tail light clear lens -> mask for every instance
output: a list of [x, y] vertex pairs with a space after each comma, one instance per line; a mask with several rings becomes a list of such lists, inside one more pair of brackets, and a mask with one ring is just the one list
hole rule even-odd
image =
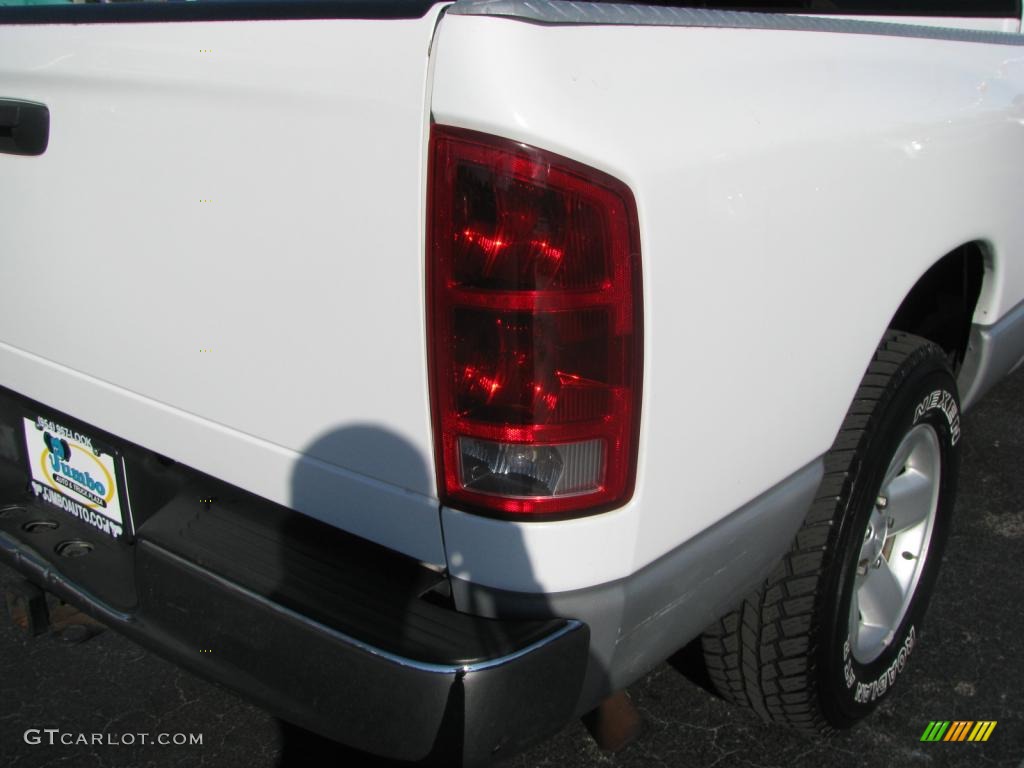
[[640, 251], [636, 206], [630, 189], [617, 179], [564, 157], [494, 136], [434, 125], [431, 133], [428, 220], [428, 327], [436, 460], [443, 503], [482, 514], [549, 518], [589, 514], [622, 505], [632, 494], [635, 477], [642, 372]]

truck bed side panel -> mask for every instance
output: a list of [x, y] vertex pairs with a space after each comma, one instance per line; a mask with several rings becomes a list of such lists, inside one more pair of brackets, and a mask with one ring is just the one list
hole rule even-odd
[[[558, 592], [623, 578], [692, 538], [828, 451], [874, 349], [907, 292], [934, 262], [963, 243], [981, 241], [991, 257], [974, 322], [989, 326], [1024, 299], [1024, 223], [1016, 202], [1024, 198], [1024, 50], [1020, 36], [983, 34], [1006, 44], [957, 40], [980, 33], [958, 31], [936, 40], [924, 29], [913, 36], [739, 28], [657, 26], [662, 9], [649, 9], [654, 27], [607, 23], [541, 24], [496, 17], [455, 15], [456, 7], [440, 29], [432, 110], [437, 122], [499, 134], [572, 157], [623, 179], [636, 194], [640, 218], [645, 294], [645, 382], [637, 493], [627, 508], [593, 518], [539, 526], [494, 523], [445, 509], [445, 540], [456, 577], [508, 590]], [[505, 555], [511, 542], [517, 542], [526, 565], [515, 569]], [[722, 568], [743, 562], [744, 551], [723, 552]]]

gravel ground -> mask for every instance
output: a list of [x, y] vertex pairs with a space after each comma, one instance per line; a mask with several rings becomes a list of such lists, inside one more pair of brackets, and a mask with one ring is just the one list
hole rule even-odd
[[[615, 756], [599, 752], [579, 723], [572, 723], [553, 739], [503, 764], [515, 768], [550, 766], [677, 766], [689, 768], [732, 766], [803, 768], [871, 766], [997, 766], [1024, 768], [1024, 613], [1020, 610], [1024, 593], [1024, 371], [1004, 382], [964, 421], [965, 449], [957, 512], [938, 585], [918, 647], [900, 685], [871, 718], [858, 727], [828, 740], [813, 740], [764, 724], [753, 715], [714, 698], [698, 684], [699, 671], [690, 648], [663, 664], [629, 690], [645, 721], [640, 741]], [[44, 766], [193, 766], [390, 765], [330, 745], [285, 725], [230, 693], [182, 671], [109, 630], [81, 644], [67, 643], [54, 634], [30, 640], [7, 621], [0, 623], [0, 767], [37, 768]], [[920, 743], [919, 738], [930, 720], [998, 720], [988, 743]], [[25, 743], [25, 730], [50, 728], [73, 734], [149, 734], [147, 744], [75, 746]], [[159, 734], [202, 734], [201, 746], [152, 744]], [[0, 580], [6, 586], [18, 577], [0, 566]]]

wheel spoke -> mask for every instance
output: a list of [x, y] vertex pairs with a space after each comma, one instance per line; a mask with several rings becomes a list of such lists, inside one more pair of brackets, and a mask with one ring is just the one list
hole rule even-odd
[[890, 464], [882, 483], [883, 489], [889, 486], [897, 476], [902, 473], [915, 446], [916, 440], [905, 438], [899, 446]]
[[884, 647], [888, 642], [890, 631], [886, 628], [872, 626], [861, 624], [858, 629], [857, 640], [858, 645], [862, 653], [870, 649], [876, 649], [880, 647]]
[[923, 523], [928, 519], [933, 506], [934, 486], [933, 479], [916, 469], [909, 469], [904, 473], [897, 476], [890, 482], [885, 492], [888, 502], [886, 513], [894, 522], [889, 531], [890, 535], [905, 531]]
[[859, 610], [864, 625], [892, 631], [897, 625], [903, 606], [903, 589], [884, 557], [879, 567], [870, 567], [858, 595]]

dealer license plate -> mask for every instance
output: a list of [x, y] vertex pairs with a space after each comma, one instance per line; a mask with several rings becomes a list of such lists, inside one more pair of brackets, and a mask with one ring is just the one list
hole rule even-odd
[[123, 461], [112, 450], [102, 446], [89, 435], [39, 415], [36, 419], [22, 418], [31, 476], [31, 488], [37, 499], [60, 509], [101, 532], [116, 539], [131, 537], [130, 515], [123, 497]]

